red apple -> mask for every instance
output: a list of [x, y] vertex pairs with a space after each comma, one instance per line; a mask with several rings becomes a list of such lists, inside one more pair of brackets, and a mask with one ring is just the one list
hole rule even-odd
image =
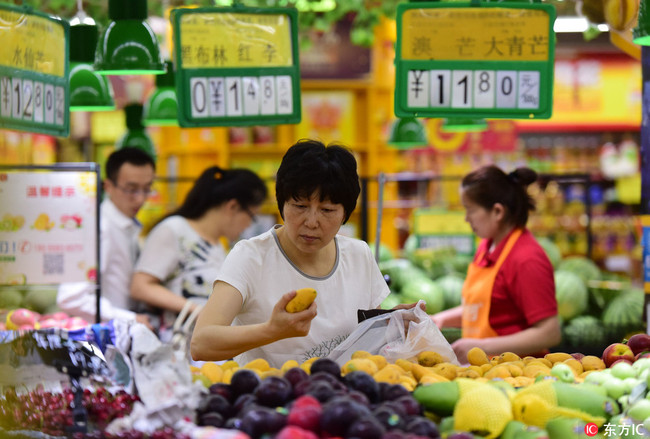
[[83, 328], [89, 325], [85, 320], [79, 317], [71, 317], [63, 321], [63, 327], [68, 330], [74, 330]]
[[607, 367], [610, 367], [618, 360], [624, 359], [632, 363], [636, 357], [628, 345], [623, 343], [613, 343], [607, 346], [603, 352], [602, 359]]
[[624, 363], [631, 364], [635, 361], [634, 360], [630, 360], [626, 358], [620, 358], [612, 363], [609, 367], [611, 368], [612, 367], [618, 363]]
[[51, 318], [47, 318], [43, 320], [39, 320], [40, 328], [54, 328], [61, 327], [62, 323], [58, 320]]
[[635, 357], [635, 361], [641, 358], [650, 358], [650, 351], [641, 351], [643, 352], [639, 352]]
[[62, 311], [58, 311], [53, 313], [44, 315], [38, 320], [41, 321], [52, 319], [58, 321], [63, 321], [69, 318], [68, 314]]
[[571, 356], [575, 359], [579, 361], [583, 360], [582, 359], [585, 355], [583, 353], [579, 353], [578, 352], [574, 353], [571, 353]]
[[640, 352], [650, 350], [650, 335], [643, 333], [639, 333], [633, 335], [628, 339], [627, 344], [635, 355], [639, 354]]
[[33, 327], [35, 322], [38, 320], [39, 314], [30, 310], [23, 308], [19, 308], [14, 310], [8, 315], [6, 323], [8, 328], [14, 330], [18, 329], [22, 326], [28, 325]]

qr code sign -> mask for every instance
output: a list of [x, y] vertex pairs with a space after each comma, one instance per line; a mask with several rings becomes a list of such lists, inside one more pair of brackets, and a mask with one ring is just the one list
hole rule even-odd
[[64, 257], [63, 253], [44, 253], [43, 266], [43, 273], [46, 275], [58, 275], [64, 273]]

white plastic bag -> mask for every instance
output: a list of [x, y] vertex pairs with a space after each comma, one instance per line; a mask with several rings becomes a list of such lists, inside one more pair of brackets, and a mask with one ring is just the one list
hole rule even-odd
[[[415, 307], [407, 310], [398, 310], [384, 314], [362, 321], [346, 340], [334, 349], [328, 357], [341, 365], [350, 360], [353, 353], [360, 350], [384, 356], [389, 362], [394, 362], [397, 358], [409, 359], [424, 351], [433, 351], [438, 353], [446, 359], [446, 361], [458, 365], [459, 363], [453, 350], [439, 329], [433, 322], [430, 317], [420, 306], [425, 303], [420, 300]], [[408, 331], [405, 330], [405, 321], [408, 321]]]

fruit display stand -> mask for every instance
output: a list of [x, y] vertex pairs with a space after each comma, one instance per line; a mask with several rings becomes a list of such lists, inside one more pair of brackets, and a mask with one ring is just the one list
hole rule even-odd
[[[379, 352], [356, 351], [342, 365], [329, 358], [312, 358], [306, 361], [289, 360], [277, 368], [260, 358], [243, 365], [231, 361], [190, 365], [183, 353], [154, 340], [155, 336], [142, 326], [116, 322], [111, 325], [89, 328], [72, 335], [62, 330], [3, 331], [0, 344], [1, 372], [0, 437], [76, 438], [205, 438], [228, 439], [403, 438], [490, 439], [535, 438], [567, 439], [587, 433], [591, 436], [649, 437], [650, 407], [648, 396], [650, 335], [640, 334], [607, 346], [600, 355], [556, 352], [540, 357], [521, 357], [509, 351], [490, 357], [478, 347], [469, 351], [466, 364], [453, 364], [437, 352], [424, 350], [411, 357], [390, 361]], [[27, 374], [20, 369], [31, 369], [40, 373]], [[119, 358], [124, 349], [131, 353]]]

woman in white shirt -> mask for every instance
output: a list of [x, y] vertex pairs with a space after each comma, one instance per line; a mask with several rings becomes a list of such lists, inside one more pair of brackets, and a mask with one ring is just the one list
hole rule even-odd
[[250, 225], [267, 196], [267, 189], [263, 180], [252, 171], [244, 169], [225, 170], [214, 166], [205, 170], [196, 181], [179, 208], [167, 216], [155, 226], [147, 236], [137, 263], [131, 286], [131, 297], [158, 311], [162, 328], [169, 327], [189, 300], [205, 301], [212, 291], [212, 283], [226, 256], [226, 245], [237, 240], [241, 233]]
[[[256, 237], [238, 242], [229, 253], [215, 282], [212, 294], [199, 316], [191, 341], [191, 353], [194, 360], [217, 361], [233, 358], [242, 365], [255, 358], [265, 358], [272, 366], [279, 367], [288, 359], [303, 361], [311, 357], [324, 357], [351, 333], [357, 324], [357, 309], [377, 309], [390, 292], [366, 242], [337, 234], [339, 229], [350, 217], [356, 205], [360, 190], [356, 161], [352, 153], [340, 145], [326, 145], [314, 140], [302, 140], [288, 149], [277, 172], [276, 181], [276, 200], [284, 223]], [[285, 310], [286, 304], [296, 295], [295, 289], [312, 287], [318, 292], [315, 301], [304, 311], [290, 313]]]

